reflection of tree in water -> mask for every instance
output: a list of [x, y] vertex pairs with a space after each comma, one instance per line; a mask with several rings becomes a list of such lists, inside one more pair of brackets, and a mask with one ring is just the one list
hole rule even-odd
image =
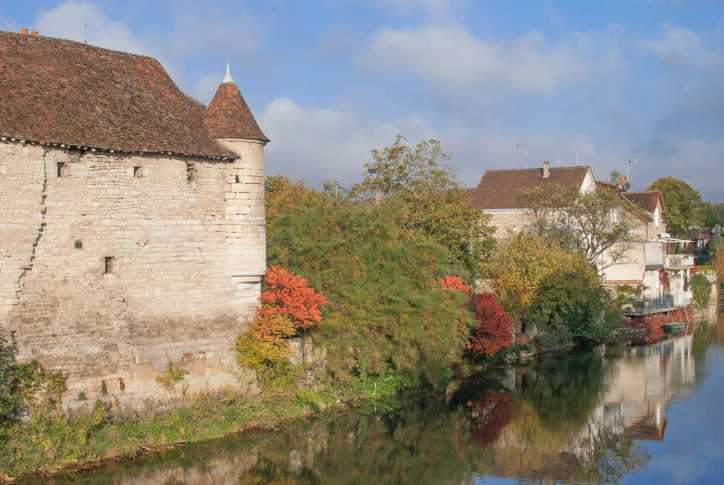
[[489, 390], [474, 400], [468, 402], [468, 407], [470, 407], [471, 417], [472, 439], [478, 443], [481, 449], [486, 449], [495, 442], [500, 434], [510, 421], [513, 415], [512, 396], [511, 392], [498, 393]]
[[596, 404], [602, 389], [604, 373], [602, 355], [596, 351], [576, 353], [538, 362], [535, 367], [534, 377], [523, 379], [521, 387], [522, 394], [531, 404], [537, 412], [543, 424], [556, 428], [562, 423], [585, 423]]
[[138, 463], [120, 463], [114, 473], [98, 473], [98, 483], [204, 483], [363, 484], [434, 483], [439, 482], [470, 483], [476, 475], [494, 475], [538, 482], [562, 481], [612, 483], [645, 467], [650, 459], [638, 435], [632, 432], [614, 433], [601, 426], [595, 428], [604, 378], [603, 356], [597, 352], [575, 354], [536, 363], [533, 367], [496, 375], [478, 376], [450, 386], [444, 395], [402, 397], [384, 407], [360, 409], [287, 425], [277, 432], [263, 432], [185, 447]]

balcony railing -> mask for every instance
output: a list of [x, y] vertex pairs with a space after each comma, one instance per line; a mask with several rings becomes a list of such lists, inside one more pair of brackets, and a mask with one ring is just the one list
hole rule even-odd
[[694, 268], [694, 255], [666, 255], [666, 268]]

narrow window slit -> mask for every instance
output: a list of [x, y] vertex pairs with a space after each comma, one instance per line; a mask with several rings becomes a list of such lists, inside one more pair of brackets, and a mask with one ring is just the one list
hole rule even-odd
[[67, 174], [67, 170], [66, 163], [64, 162], [58, 162], [57, 165], [57, 177], [65, 177]]
[[104, 257], [104, 273], [107, 274], [111, 274], [115, 273], [115, 258], [113, 257]]

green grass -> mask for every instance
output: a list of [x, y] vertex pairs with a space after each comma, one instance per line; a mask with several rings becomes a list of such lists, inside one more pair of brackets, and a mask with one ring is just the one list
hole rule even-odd
[[424, 383], [410, 380], [407, 376], [388, 375], [383, 377], [354, 379], [344, 383], [320, 385], [315, 390], [293, 389], [251, 397], [231, 393], [198, 397], [174, 409], [140, 412], [113, 413], [107, 405], [98, 401], [89, 409], [68, 414], [56, 408], [35, 408], [29, 421], [7, 423], [0, 428], [0, 479], [35, 473], [51, 473], [65, 468], [86, 467], [105, 459], [129, 458], [149, 449], [153, 450], [181, 442], [189, 443], [221, 438], [234, 433], [261, 428], [273, 428], [283, 422], [299, 418], [309, 413], [352, 406], [374, 399], [381, 399], [396, 395], [401, 389]]

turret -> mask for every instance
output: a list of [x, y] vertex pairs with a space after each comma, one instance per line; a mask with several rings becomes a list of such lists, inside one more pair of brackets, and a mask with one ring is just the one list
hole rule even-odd
[[266, 268], [266, 252], [264, 198], [264, 147], [269, 140], [260, 129], [249, 108], [230, 74], [227, 62], [227, 72], [212, 101], [206, 111], [206, 123], [211, 136], [240, 157], [228, 164], [226, 172], [226, 200], [227, 238], [230, 266], [230, 275], [235, 283], [239, 284], [238, 299], [257, 298], [261, 280]]

